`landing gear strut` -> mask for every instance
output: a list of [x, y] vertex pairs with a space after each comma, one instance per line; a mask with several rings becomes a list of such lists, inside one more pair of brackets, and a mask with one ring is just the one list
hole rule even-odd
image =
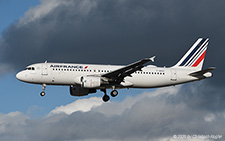
[[42, 97], [45, 96], [45, 92], [46, 84], [42, 84], [42, 92], [40, 94]]
[[105, 102], [109, 101], [110, 97], [106, 94], [106, 89], [101, 89], [102, 92], [104, 92], [104, 96], [102, 98], [103, 101]]

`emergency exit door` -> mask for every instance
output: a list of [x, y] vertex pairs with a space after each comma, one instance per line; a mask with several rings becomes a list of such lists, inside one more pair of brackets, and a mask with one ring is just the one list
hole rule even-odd
[[48, 67], [46, 63], [42, 65], [42, 75], [48, 75]]
[[173, 81], [177, 81], [177, 73], [176, 69], [171, 69], [171, 80]]

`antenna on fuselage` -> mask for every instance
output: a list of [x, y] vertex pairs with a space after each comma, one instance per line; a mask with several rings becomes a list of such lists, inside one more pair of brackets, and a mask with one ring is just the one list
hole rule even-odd
[[46, 59], [45, 63], [49, 62], [47, 61]]

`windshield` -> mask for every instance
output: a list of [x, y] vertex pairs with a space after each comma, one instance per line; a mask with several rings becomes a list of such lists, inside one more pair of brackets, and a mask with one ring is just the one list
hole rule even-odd
[[28, 67], [24, 70], [35, 70], [35, 68], [33, 67]]

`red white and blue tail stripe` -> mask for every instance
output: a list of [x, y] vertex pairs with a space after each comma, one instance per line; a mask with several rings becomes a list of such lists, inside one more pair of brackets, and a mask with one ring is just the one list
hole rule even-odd
[[209, 41], [209, 38], [199, 38], [189, 50], [182, 58], [174, 67], [183, 67], [192, 68], [197, 70], [201, 70], [202, 68], [205, 56], [205, 55]]

